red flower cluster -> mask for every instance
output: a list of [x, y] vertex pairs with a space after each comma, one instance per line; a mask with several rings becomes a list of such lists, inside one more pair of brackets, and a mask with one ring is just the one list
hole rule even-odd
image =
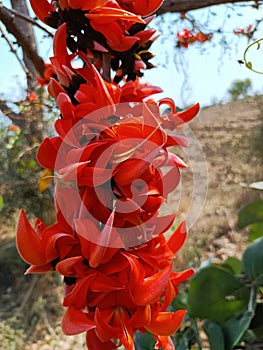
[[184, 29], [182, 32], [178, 33], [177, 34], [177, 45], [180, 47], [188, 48], [189, 44], [192, 44], [196, 42], [200, 42], [203, 43], [212, 39], [212, 34], [208, 33], [209, 34], [202, 33], [204, 32], [199, 31], [196, 33], [194, 33], [188, 29]]
[[243, 35], [247, 37], [249, 39], [251, 39], [255, 30], [256, 29], [254, 29], [252, 24], [248, 25], [246, 28], [242, 28], [234, 29], [233, 32], [234, 34], [239, 35]]
[[31, 0], [32, 7], [40, 20], [54, 28], [59, 28], [64, 22], [66, 25], [66, 37], [68, 49], [74, 52], [81, 51], [86, 54], [97, 69], [101, 69], [103, 65], [103, 55], [108, 54], [111, 58], [111, 67], [116, 73], [114, 80], [118, 84], [124, 76], [129, 80], [135, 80], [136, 76], [143, 76], [141, 69], [149, 69], [155, 66], [148, 61], [153, 57], [152, 53], [148, 51], [153, 42], [158, 36], [155, 30], [145, 28], [153, 18], [153, 16], [142, 19], [142, 16], [147, 16], [156, 10], [161, 4], [162, 0], [150, 1], [141, 1], [91, 0], [74, 0], [53, 1], [50, 3], [46, 0]]
[[[179, 328], [186, 311], [166, 312], [167, 308], [178, 292], [176, 287], [195, 272], [191, 269], [179, 273], [172, 271], [172, 263], [175, 254], [185, 241], [187, 228], [183, 222], [167, 240], [163, 234], [172, 226], [175, 215], [160, 216], [160, 207], [168, 198], [169, 193], [176, 188], [180, 180], [179, 168], [185, 166], [184, 162], [168, 149], [175, 146], [187, 147], [187, 141], [180, 136], [167, 133], [195, 117], [199, 109], [198, 104], [183, 112], [177, 112], [173, 101], [167, 98], [155, 103], [151, 98], [152, 94], [160, 92], [161, 88], [139, 83], [138, 74], [127, 76], [120, 85], [113, 81], [106, 82], [102, 77], [105, 69], [105, 62], [102, 54], [102, 68], [91, 63], [89, 45], [84, 49], [79, 47], [79, 32], [90, 40], [88, 35], [91, 30], [92, 50], [103, 42], [110, 54], [110, 64], [112, 68], [117, 57], [127, 58], [134, 54], [130, 47], [138, 47], [149, 39], [149, 30], [141, 26], [145, 22], [139, 15], [146, 15], [152, 12], [159, 6], [161, 1], [146, 2], [142, 1], [65, 0], [60, 2], [32, 1], [33, 7], [40, 18], [46, 22], [59, 24], [54, 40], [54, 55], [51, 59], [52, 65], [47, 76], [49, 93], [56, 99], [61, 112], [61, 117], [54, 125], [59, 136], [44, 139], [40, 147], [37, 156], [39, 163], [46, 169], [54, 170], [56, 179], [55, 198], [57, 222], [49, 227], [37, 219], [34, 228], [30, 225], [23, 210], [20, 216], [17, 232], [17, 247], [22, 258], [31, 265], [26, 273], [38, 273], [53, 270], [64, 276], [65, 286], [64, 306], [68, 308], [62, 322], [64, 332], [70, 335], [86, 332], [87, 347], [91, 350], [109, 350], [124, 345], [127, 350], [134, 349], [133, 335], [136, 331], [151, 332], [156, 339], [156, 349], [170, 350], [175, 348], [169, 336]], [[159, 108], [164, 104], [170, 107], [171, 113], [162, 115]], [[72, 36], [78, 44], [75, 50], [69, 52]], [[77, 69], [73, 61], [83, 62]], [[101, 35], [94, 36], [94, 29]], [[73, 26], [77, 32], [71, 34]], [[133, 64], [132, 71], [138, 72]]]

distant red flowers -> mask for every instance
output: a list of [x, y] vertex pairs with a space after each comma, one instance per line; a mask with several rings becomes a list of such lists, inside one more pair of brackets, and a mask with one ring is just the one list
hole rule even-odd
[[252, 24], [249, 24], [247, 27], [243, 28], [234, 29], [233, 32], [234, 34], [239, 35], [243, 35], [247, 37], [249, 39], [251, 39], [255, 30], [255, 29]]
[[188, 48], [189, 44], [192, 44], [196, 42], [204, 43], [205, 42], [211, 40], [212, 36], [210, 33], [206, 34], [200, 31], [196, 32], [194, 32], [188, 29], [185, 29], [181, 32], [177, 33], [177, 45], [180, 47]]
[[[162, 91], [159, 87], [140, 83], [141, 68], [150, 68], [148, 49], [156, 32], [145, 28], [149, 20], [141, 17], [151, 14], [162, 2], [85, 0], [52, 2], [31, 0], [34, 10], [40, 19], [58, 29], [54, 38], [54, 55], [41, 83], [48, 83], [49, 94], [56, 99], [62, 117], [55, 122], [56, 137], [44, 139], [39, 148], [37, 158], [44, 168], [54, 171], [56, 181], [54, 197], [57, 217], [56, 223], [48, 227], [38, 218], [33, 228], [22, 210], [17, 229], [17, 245], [20, 255], [30, 266], [26, 273], [38, 273], [55, 270], [64, 277], [65, 286], [64, 305], [67, 309], [62, 322], [63, 331], [69, 335], [85, 332], [88, 350], [114, 349], [122, 345], [128, 350], [134, 349], [133, 335], [136, 331], [151, 332], [156, 340], [155, 348], [169, 350], [174, 348], [170, 337], [180, 326], [186, 311], [168, 312], [167, 308], [178, 293], [177, 287], [194, 273], [192, 268], [179, 273], [172, 270], [174, 256], [184, 242], [187, 234], [185, 222], [179, 225], [169, 239], [164, 236], [165, 232], [172, 227], [175, 215], [160, 216], [160, 208], [180, 182], [180, 168], [186, 165], [170, 147], [187, 147], [187, 140], [171, 132], [192, 119], [198, 113], [199, 105], [195, 105], [183, 112], [177, 112], [173, 100], [168, 98], [154, 102], [151, 96]], [[105, 71], [116, 71], [114, 80], [105, 81], [103, 78]], [[162, 114], [159, 109], [163, 105], [169, 106], [169, 112]], [[74, 59], [82, 63], [76, 68], [73, 64]]]

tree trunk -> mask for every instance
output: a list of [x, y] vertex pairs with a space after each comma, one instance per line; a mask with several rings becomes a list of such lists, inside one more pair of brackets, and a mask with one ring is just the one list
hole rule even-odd
[[[32, 23], [29, 22], [24, 19], [17, 16], [12, 16], [3, 6], [0, 10], [0, 19], [5, 25], [8, 32], [14, 35], [19, 46], [21, 46], [23, 54], [23, 61], [27, 71], [27, 94], [29, 94], [36, 91], [37, 86], [36, 77], [42, 75], [45, 68], [44, 63], [38, 52], [37, 43]], [[31, 104], [27, 109], [25, 114], [16, 114], [9, 111], [6, 115], [17, 125], [21, 127], [22, 125], [27, 137], [29, 144], [32, 145], [36, 143], [40, 143], [43, 138], [43, 109], [40, 103], [36, 104], [31, 103]], [[24, 15], [29, 16], [29, 13], [26, 0], [11, 0], [12, 7], [19, 13]], [[6, 107], [2, 101], [1, 108], [2, 112], [6, 112]]]

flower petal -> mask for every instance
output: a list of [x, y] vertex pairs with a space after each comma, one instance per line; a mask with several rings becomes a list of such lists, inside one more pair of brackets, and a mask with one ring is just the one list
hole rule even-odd
[[86, 343], [89, 350], [112, 350], [116, 349], [116, 345], [111, 341], [102, 342], [98, 337], [94, 329], [91, 330], [86, 333]]
[[55, 11], [54, 7], [46, 0], [30, 0], [30, 3], [32, 8], [36, 15], [40, 20], [46, 24], [45, 18], [49, 17], [49, 13]]
[[143, 19], [132, 13], [121, 9], [101, 6], [93, 9], [87, 14], [85, 14], [85, 18], [86, 17], [92, 21], [94, 21], [99, 24], [107, 24], [114, 21], [118, 20], [131, 21], [141, 23], [145, 23]]
[[45, 265], [47, 262], [45, 258], [45, 247], [43, 247], [43, 243], [41, 238], [38, 233], [36, 233], [29, 223], [24, 211], [21, 210], [18, 222], [16, 239], [16, 243], [18, 251], [22, 258], [28, 263], [32, 265]]
[[167, 336], [171, 335], [177, 331], [183, 321], [184, 318], [186, 314], [186, 310], [178, 310], [175, 312], [160, 312], [155, 319], [152, 319], [151, 323], [145, 327], [148, 331], [154, 334], [163, 336]]
[[58, 153], [59, 148], [61, 145], [62, 141], [59, 137], [55, 137], [53, 138], [45, 138], [42, 142], [38, 150], [37, 155], [37, 159], [40, 165], [45, 168], [52, 170], [56, 169], [55, 168], [56, 160]]
[[181, 248], [185, 241], [187, 237], [187, 230], [186, 223], [184, 220], [177, 228], [174, 232], [169, 238], [167, 243], [169, 247], [173, 252], [175, 254]]
[[79, 310], [74, 307], [69, 307], [64, 315], [62, 322], [62, 326], [63, 332], [67, 335], [75, 335], [92, 329], [95, 328], [95, 323], [88, 319], [88, 318], [86, 314], [81, 310]]
[[164, 289], [167, 284], [172, 268], [172, 264], [169, 264], [167, 267], [151, 276], [144, 279], [141, 283], [139, 280], [135, 287], [131, 292], [134, 302], [138, 305], [143, 305], [150, 304], [156, 302], [159, 298]]

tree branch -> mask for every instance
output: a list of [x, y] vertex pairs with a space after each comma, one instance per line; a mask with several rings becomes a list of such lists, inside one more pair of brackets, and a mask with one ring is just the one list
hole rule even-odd
[[44, 76], [43, 75], [45, 68], [44, 62], [41, 57], [40, 57], [36, 51], [35, 47], [30, 40], [28, 40], [26, 32], [22, 32], [21, 30], [14, 19], [14, 17], [6, 8], [2, 7], [0, 7], [0, 20], [5, 26], [8, 32], [13, 35], [16, 39], [18, 43], [22, 48], [23, 51], [32, 62], [33, 63], [36, 70], [40, 76]]
[[53, 34], [53, 33], [48, 30], [34, 19], [19, 12], [14, 9], [10, 9], [0, 4], [0, 6], [5, 8], [8, 11], [15, 16], [20, 18], [28, 22], [37, 27], [46, 33], [51, 37], [55, 36]]
[[163, 4], [157, 12], [157, 16], [168, 12], [184, 12], [198, 9], [211, 6], [216, 5], [231, 3], [238, 3], [253, 2], [255, 3], [255, 7], [258, 7], [258, 3], [263, 1], [249, 0], [164, 0]]
[[23, 61], [24, 60], [21, 60], [18, 54], [16, 48], [15, 50], [14, 46], [5, 33], [1, 27], [0, 25], [0, 32], [1, 36], [7, 43], [10, 49], [10, 50], [15, 56], [22, 68], [26, 75], [30, 74], [28, 70]]
[[10, 119], [13, 123], [21, 128], [24, 128], [26, 123], [25, 116], [19, 113], [16, 113], [8, 106], [6, 101], [4, 100], [0, 100], [0, 110], [3, 114], [4, 115]]

